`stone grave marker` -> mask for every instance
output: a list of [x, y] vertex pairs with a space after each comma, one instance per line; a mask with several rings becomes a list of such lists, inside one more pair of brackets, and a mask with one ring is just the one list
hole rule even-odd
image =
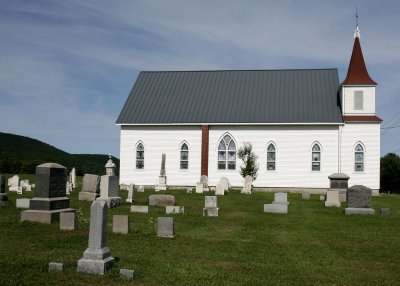
[[133, 279], [134, 274], [134, 270], [126, 269], [120, 269], [120, 270], [119, 274], [121, 278], [128, 279]]
[[60, 164], [54, 163], [46, 163], [36, 167], [36, 184], [35, 197], [30, 200], [30, 209], [21, 212], [21, 221], [27, 220], [45, 223], [51, 223], [57, 221], [59, 221], [60, 213], [65, 212], [75, 212], [75, 210], [69, 207], [69, 200], [66, 196], [66, 168]]
[[166, 206], [166, 214], [184, 214], [184, 206]]
[[272, 204], [278, 204], [289, 205], [289, 203], [287, 197], [287, 193], [281, 192], [276, 192], [278, 193], [274, 193], [274, 202], [273, 200]]
[[171, 206], [175, 205], [175, 197], [171, 195], [150, 195], [149, 198], [149, 205], [152, 206]]
[[218, 183], [215, 190], [215, 195], [224, 196], [225, 192], [225, 190], [222, 184], [220, 183]]
[[20, 199], [16, 199], [16, 208], [20, 208], [29, 209], [30, 205], [30, 199], [26, 198], [22, 198]]
[[390, 213], [390, 208], [380, 208], [380, 214], [383, 215], [389, 215]]
[[203, 185], [203, 188], [208, 188], [208, 177], [206, 175], [202, 175], [200, 179], [200, 181]]
[[129, 215], [114, 215], [113, 218], [113, 228], [112, 228], [114, 233], [128, 234], [130, 229]]
[[20, 180], [20, 185], [18, 186], [22, 187], [23, 190], [27, 190], [26, 189], [29, 185], [29, 180]]
[[100, 196], [95, 200], [102, 200], [106, 202], [109, 208], [112, 208], [117, 206], [121, 204], [122, 202], [122, 198], [118, 196], [119, 184], [119, 180], [118, 176], [114, 176], [105, 175], [101, 176], [100, 187]]
[[85, 174], [83, 178], [82, 190], [79, 194], [79, 200], [82, 201], [93, 201], [99, 196], [100, 188], [100, 176], [91, 174]]
[[63, 263], [51, 262], [49, 264], [49, 272], [62, 272], [63, 270]]
[[75, 230], [76, 228], [77, 222], [76, 217], [76, 213], [72, 212], [65, 212], [60, 214], [60, 230]]
[[159, 237], [163, 237], [172, 238], [175, 236], [174, 223], [174, 219], [171, 217], [158, 217], [157, 220], [157, 236]]
[[320, 195], [320, 201], [325, 201], [325, 195]]
[[339, 200], [339, 193], [338, 191], [328, 190], [326, 194], [325, 208], [326, 207], [340, 207], [341, 204]]
[[244, 179], [244, 183], [243, 188], [241, 192], [241, 193], [246, 194], [251, 194], [252, 190], [252, 185], [253, 177], [249, 175], [247, 175]]
[[272, 204], [264, 204], [264, 213], [274, 213], [287, 214], [288, 212], [288, 205], [286, 204], [278, 204], [274, 203]]
[[134, 184], [130, 184], [128, 188], [128, 196], [126, 200], [127, 203], [133, 203], [134, 199], [134, 192], [135, 186]]
[[310, 198], [310, 193], [308, 192], [302, 192], [302, 200], [309, 200]]
[[191, 194], [192, 192], [192, 188], [190, 187], [188, 187], [186, 193]]
[[0, 207], [5, 206], [6, 206], [8, 198], [8, 197], [5, 191], [5, 181], [4, 177], [0, 175]]
[[72, 189], [76, 189], [76, 171], [75, 167], [73, 167], [70, 173], [70, 175], [71, 181], [70, 181], [72, 185]]
[[137, 192], [144, 192], [144, 186], [143, 185], [139, 185]]
[[224, 190], [225, 191], [229, 191], [229, 190], [231, 186], [228, 179], [229, 178], [224, 177], [220, 178], [220, 180], [219, 184], [221, 184], [221, 185]]
[[[17, 175], [14, 175], [14, 176], [8, 179], [8, 187], [16, 188], [19, 187], [20, 179], [21, 178]], [[9, 189], [10, 191], [10, 188]]]
[[219, 209], [217, 206], [217, 197], [215, 196], [205, 196], [205, 206], [203, 209], [203, 216], [218, 217], [218, 213]]
[[96, 201], [91, 204], [90, 219], [89, 238], [88, 247], [83, 254], [83, 257], [78, 262], [77, 271], [82, 272], [100, 275], [104, 275], [107, 269], [109, 269], [115, 262], [114, 258], [110, 256], [110, 250], [107, 244], [107, 227], [108, 207], [105, 201]]
[[201, 182], [197, 182], [196, 185], [196, 193], [203, 193], [203, 183]]
[[130, 211], [134, 213], [147, 213], [149, 212], [149, 208], [148, 206], [138, 205], [132, 205]]
[[365, 215], [375, 215], [375, 210], [371, 208], [371, 199], [372, 191], [371, 189], [361, 185], [356, 185], [351, 187], [347, 191], [347, 207], [345, 210], [345, 214], [348, 215], [358, 214]]
[[162, 155], [161, 166], [159, 178], [159, 182], [157, 186], [155, 188], [156, 191], [165, 190], [167, 189], [167, 185], [166, 187], [167, 182], [166, 169], [165, 170], [166, 155], [163, 153]]

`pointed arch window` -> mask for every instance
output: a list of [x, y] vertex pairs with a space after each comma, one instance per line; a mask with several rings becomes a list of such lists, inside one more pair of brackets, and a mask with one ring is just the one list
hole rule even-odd
[[225, 135], [221, 140], [218, 146], [218, 169], [222, 170], [224, 169], [235, 170], [236, 166], [236, 146], [234, 141], [231, 136], [227, 135]]
[[142, 143], [139, 143], [136, 147], [136, 169], [144, 169], [144, 147]]
[[272, 171], [275, 170], [276, 166], [276, 149], [275, 147], [272, 143], [268, 145], [267, 150], [267, 169], [268, 171]]
[[188, 169], [189, 155], [189, 149], [187, 144], [185, 143], [184, 142], [181, 146], [180, 151], [180, 169], [182, 170], [186, 170]]
[[321, 167], [321, 149], [319, 145], [318, 144], [314, 144], [312, 148], [312, 171], [320, 171]]
[[355, 148], [355, 163], [354, 170], [357, 172], [363, 172], [364, 170], [364, 149], [362, 145], [360, 144], [358, 144]]

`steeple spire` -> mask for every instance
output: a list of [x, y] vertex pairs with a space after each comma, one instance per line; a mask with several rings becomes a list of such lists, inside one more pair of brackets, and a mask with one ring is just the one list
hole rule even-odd
[[354, 35], [355, 40], [351, 57], [346, 78], [341, 85], [377, 85], [377, 83], [371, 79], [368, 73], [365, 63], [360, 43], [360, 33], [358, 25], [358, 20], [357, 5], [356, 8], [356, 27]]

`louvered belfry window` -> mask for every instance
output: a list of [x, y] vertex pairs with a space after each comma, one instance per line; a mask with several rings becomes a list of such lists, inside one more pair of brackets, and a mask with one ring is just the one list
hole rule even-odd
[[354, 94], [354, 110], [362, 110], [364, 109], [363, 102], [363, 91], [355, 91]]

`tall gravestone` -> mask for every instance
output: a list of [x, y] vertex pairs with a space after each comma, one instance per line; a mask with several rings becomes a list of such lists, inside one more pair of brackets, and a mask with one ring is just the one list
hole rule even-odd
[[122, 202], [122, 198], [118, 196], [119, 184], [119, 180], [118, 176], [113, 176], [105, 175], [101, 176], [100, 189], [100, 196], [96, 200], [105, 200], [109, 208], [115, 207], [121, 204]]
[[160, 173], [159, 178], [159, 182], [157, 186], [155, 188], [156, 191], [165, 190], [167, 189], [166, 183], [167, 185], [167, 179], [165, 166], [166, 160], [166, 156], [163, 152], [162, 156]]
[[75, 189], [76, 187], [76, 171], [75, 167], [73, 167], [70, 174], [71, 181], [72, 187], [72, 189]]
[[59, 221], [60, 212], [75, 212], [75, 210], [69, 207], [69, 200], [66, 196], [66, 168], [60, 164], [54, 163], [46, 163], [36, 167], [36, 184], [35, 197], [30, 200], [30, 209], [25, 211], [21, 212], [21, 221], [27, 220], [30, 221], [35, 221], [45, 223], [51, 223], [55, 221]]
[[134, 199], [134, 192], [135, 186], [134, 184], [130, 184], [128, 188], [128, 196], [126, 200], [127, 203], [133, 203]]
[[83, 257], [78, 262], [77, 271], [100, 275], [104, 275], [107, 269], [109, 269], [115, 262], [114, 258], [110, 256], [110, 250], [107, 245], [107, 231], [108, 209], [107, 205], [105, 201], [96, 201], [91, 204], [89, 238], [88, 247], [83, 254]]
[[5, 206], [7, 203], [7, 196], [5, 192], [5, 181], [4, 177], [0, 175], [0, 207], [3, 206]]
[[93, 201], [99, 196], [100, 188], [100, 178], [98, 175], [90, 174], [85, 174], [83, 178], [82, 190], [79, 194], [79, 200], [88, 201]]
[[246, 194], [251, 194], [252, 192], [252, 185], [253, 177], [249, 175], [247, 175], [244, 179], [244, 183], [243, 188], [241, 192], [241, 193]]

